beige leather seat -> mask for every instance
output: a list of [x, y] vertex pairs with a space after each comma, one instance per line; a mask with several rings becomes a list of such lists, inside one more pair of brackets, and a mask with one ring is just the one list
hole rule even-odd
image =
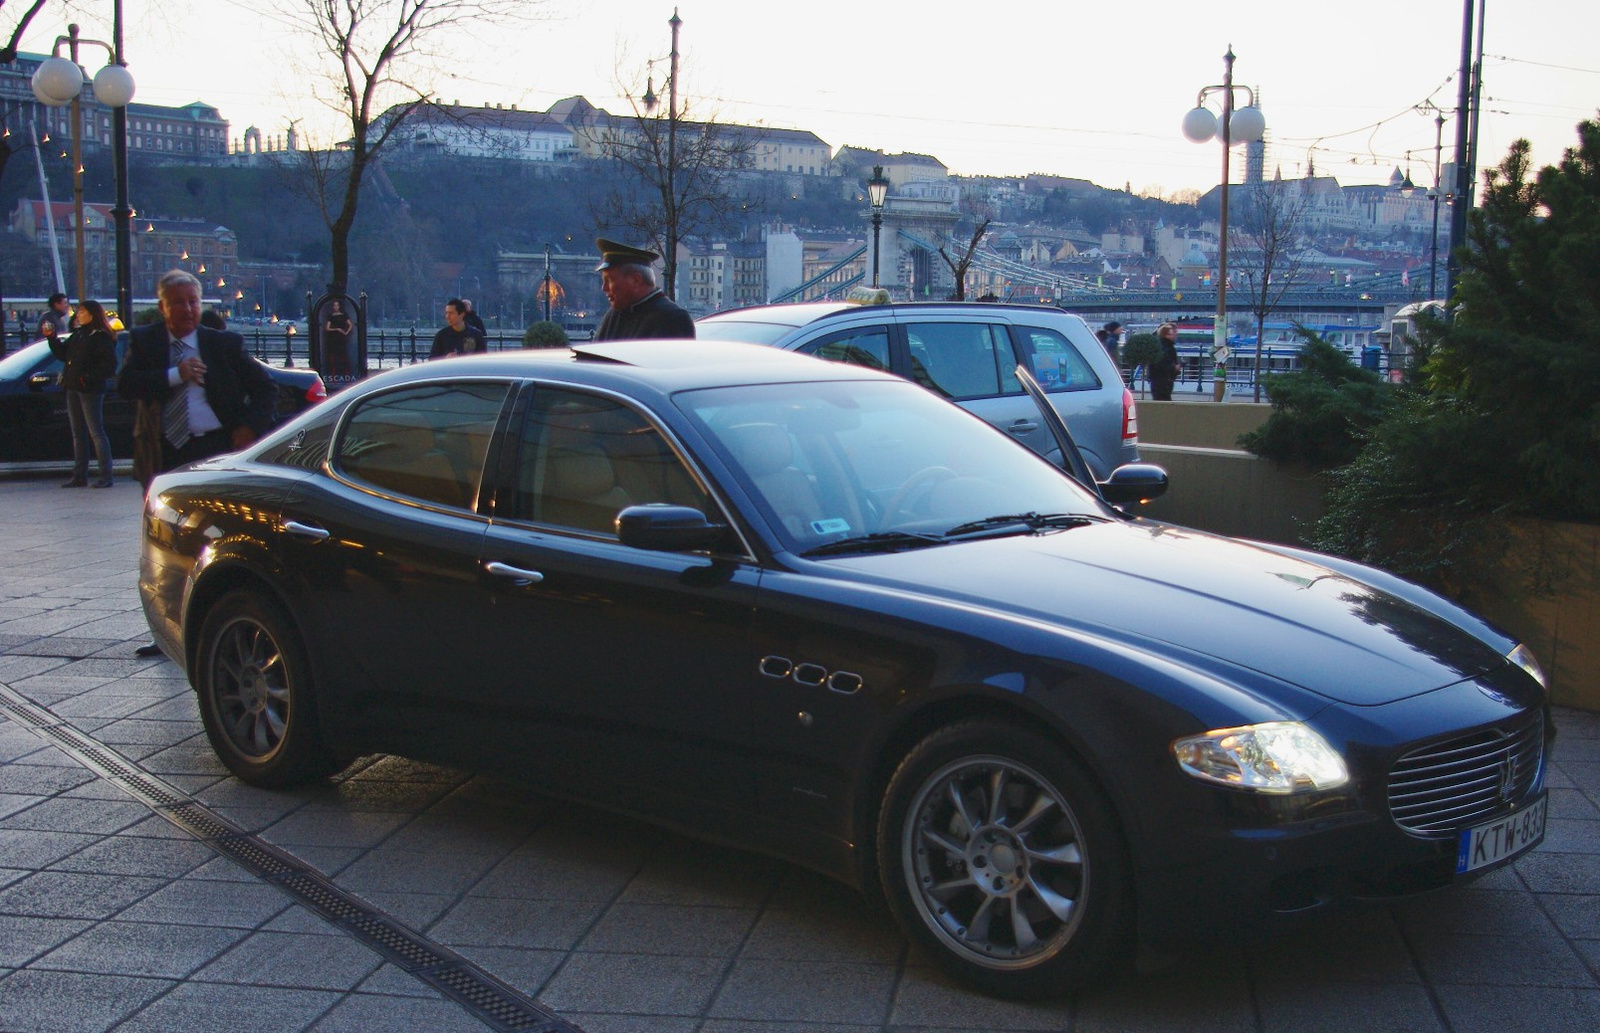
[[543, 488], [540, 493], [537, 517], [541, 522], [605, 533], [614, 533], [616, 513], [635, 502], [630, 494], [618, 485], [614, 468], [602, 449], [591, 446], [554, 447], [547, 453]]
[[810, 478], [793, 464], [793, 446], [788, 432], [780, 425], [769, 423], [748, 423], [727, 427], [722, 436], [738, 463], [744, 470], [777, 519], [797, 538], [816, 538], [810, 524], [826, 515]]

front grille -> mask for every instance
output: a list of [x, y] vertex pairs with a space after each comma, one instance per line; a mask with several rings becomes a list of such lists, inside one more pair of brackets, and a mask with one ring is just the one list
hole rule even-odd
[[1480, 823], [1506, 811], [1522, 799], [1538, 784], [1543, 761], [1544, 726], [1541, 713], [1535, 710], [1523, 724], [1512, 728], [1483, 730], [1421, 747], [1403, 755], [1391, 769], [1388, 786], [1391, 817], [1401, 828], [1424, 835], [1448, 833]]

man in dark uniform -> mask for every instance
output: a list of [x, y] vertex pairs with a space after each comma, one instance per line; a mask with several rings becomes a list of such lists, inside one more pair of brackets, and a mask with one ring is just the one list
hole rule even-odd
[[658, 286], [653, 264], [659, 257], [656, 253], [603, 239], [595, 241], [603, 259], [597, 269], [602, 275], [603, 289], [611, 306], [602, 319], [594, 337], [595, 341], [650, 338], [695, 338], [694, 323], [686, 311], [666, 298]]

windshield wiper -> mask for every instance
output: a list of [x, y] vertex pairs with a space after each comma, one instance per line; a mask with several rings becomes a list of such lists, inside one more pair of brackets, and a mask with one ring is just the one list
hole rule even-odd
[[991, 516], [958, 525], [946, 531], [944, 537], [950, 539], [985, 532], [1018, 528], [1031, 532], [1047, 529], [1078, 527], [1097, 522], [1105, 522], [1105, 518], [1078, 514], [1043, 514], [1035, 512]]
[[810, 557], [854, 553], [890, 552], [942, 544], [944, 539], [938, 535], [894, 531], [874, 533], [828, 542], [801, 553], [805, 557]]

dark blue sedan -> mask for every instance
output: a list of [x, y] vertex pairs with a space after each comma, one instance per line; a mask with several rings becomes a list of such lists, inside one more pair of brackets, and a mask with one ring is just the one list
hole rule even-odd
[[1182, 954], [1361, 900], [1455, 886], [1516, 859], [1543, 838], [1549, 713], [1542, 675], [1526, 648], [1453, 604], [1378, 571], [1302, 551], [1245, 543], [1126, 515], [1095, 490], [960, 408], [889, 374], [734, 343], [650, 341], [452, 359], [379, 375], [296, 419], [246, 451], [158, 477], [147, 498], [139, 591], [158, 642], [188, 672], [213, 749], [239, 778], [268, 787], [324, 777], [363, 752], [386, 751], [508, 773], [540, 789], [813, 867], [886, 901], [905, 933], [957, 976], [989, 992], [1017, 996], [1058, 994], [1121, 962], [1136, 944]]

